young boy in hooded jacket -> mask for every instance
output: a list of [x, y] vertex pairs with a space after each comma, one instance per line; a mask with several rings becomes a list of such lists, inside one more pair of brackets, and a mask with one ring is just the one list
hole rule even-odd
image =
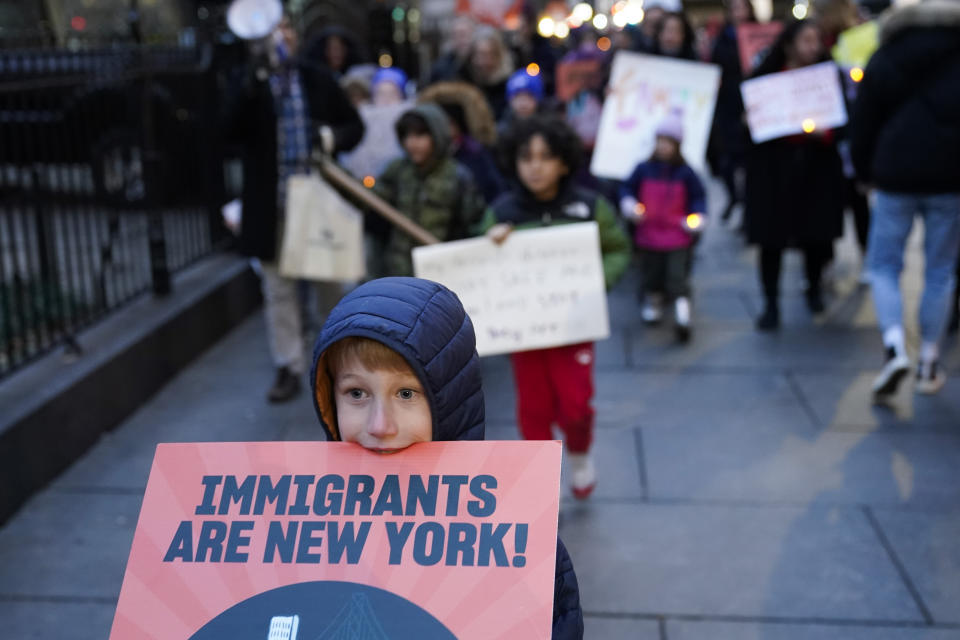
[[[501, 144], [504, 165], [517, 177], [514, 189], [497, 199], [484, 215], [481, 227], [494, 242], [503, 242], [513, 229], [525, 229], [595, 220], [598, 224], [605, 283], [609, 290], [627, 268], [630, 258], [630, 241], [619, 226], [613, 206], [596, 192], [576, 186], [573, 177], [583, 157], [580, 139], [567, 122], [552, 116], [535, 116], [517, 123]], [[592, 407], [594, 347], [592, 342], [512, 353], [511, 358], [516, 388], [518, 424], [523, 437], [530, 440], [553, 439], [552, 426], [556, 422], [564, 434], [572, 470], [571, 483], [574, 496], [585, 500], [592, 492], [596, 482], [596, 471], [590, 455], [594, 426], [594, 411]]]
[[[433, 104], [422, 104], [408, 111], [401, 116], [396, 125], [397, 136], [404, 151], [404, 156], [392, 162], [376, 180], [374, 192], [442, 241], [464, 238], [483, 213], [484, 202], [469, 171], [453, 159], [451, 151], [451, 138], [449, 121], [441, 108]], [[388, 275], [408, 276], [413, 274], [411, 254], [415, 242], [400, 230], [390, 228], [385, 258]]]
[[[368, 282], [345, 296], [329, 315], [316, 344], [311, 379], [315, 409], [329, 440], [353, 442], [382, 454], [394, 453], [418, 442], [484, 439], [485, 421], [480, 369], [473, 326], [456, 295], [436, 282], [412, 278], [385, 278]], [[552, 640], [577, 640], [583, 638], [583, 622], [576, 576], [566, 548], [557, 539]]]

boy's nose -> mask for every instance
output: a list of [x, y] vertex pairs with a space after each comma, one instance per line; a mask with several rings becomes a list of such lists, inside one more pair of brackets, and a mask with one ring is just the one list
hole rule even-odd
[[380, 438], [388, 437], [397, 434], [397, 429], [396, 422], [391, 409], [388, 404], [381, 402], [377, 402], [368, 422], [368, 433], [373, 436]]

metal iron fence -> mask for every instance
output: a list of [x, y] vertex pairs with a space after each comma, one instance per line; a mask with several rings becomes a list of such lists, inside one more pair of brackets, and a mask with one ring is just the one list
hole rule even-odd
[[216, 143], [216, 86], [208, 55], [201, 49], [136, 47], [130, 46], [83, 52], [39, 50], [0, 51], [0, 377], [62, 343], [77, 352], [76, 332], [150, 289], [161, 296], [169, 291], [171, 274], [215, 250], [225, 238], [216, 207], [223, 180], [222, 157]]

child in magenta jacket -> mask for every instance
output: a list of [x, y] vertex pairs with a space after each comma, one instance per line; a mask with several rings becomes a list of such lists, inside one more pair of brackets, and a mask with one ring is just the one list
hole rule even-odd
[[694, 171], [687, 165], [680, 152], [683, 133], [681, 112], [672, 111], [656, 129], [656, 144], [653, 156], [647, 161], [639, 164], [621, 188], [621, 214], [634, 224], [633, 240], [640, 256], [642, 312], [643, 321], [653, 324], [661, 319], [663, 302], [673, 302], [675, 326], [678, 339], [685, 343], [691, 336], [690, 288], [689, 284], [693, 247], [704, 226], [706, 206], [704, 187]]

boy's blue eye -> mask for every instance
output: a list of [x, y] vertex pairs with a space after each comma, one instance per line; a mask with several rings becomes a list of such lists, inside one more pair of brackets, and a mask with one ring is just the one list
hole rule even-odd
[[413, 389], [403, 389], [398, 392], [399, 397], [405, 400], [409, 400], [414, 398], [416, 393]]
[[348, 391], [348, 395], [353, 399], [358, 400], [363, 398], [364, 392], [359, 389], [352, 389]]

